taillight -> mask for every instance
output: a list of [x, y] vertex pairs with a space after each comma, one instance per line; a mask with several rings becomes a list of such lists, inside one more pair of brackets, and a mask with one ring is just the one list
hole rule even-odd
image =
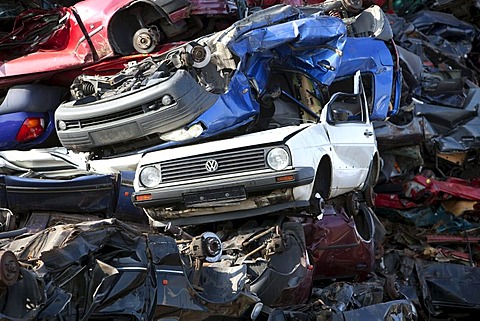
[[29, 141], [38, 137], [44, 132], [44, 120], [43, 118], [35, 117], [28, 117], [23, 123], [20, 129], [17, 134], [16, 139], [16, 141], [21, 142]]

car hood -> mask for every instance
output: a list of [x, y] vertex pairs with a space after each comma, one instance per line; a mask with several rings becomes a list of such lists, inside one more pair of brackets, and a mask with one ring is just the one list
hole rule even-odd
[[164, 160], [167, 160], [186, 157], [199, 154], [205, 154], [213, 152], [234, 149], [251, 146], [259, 146], [267, 144], [281, 143], [291, 136], [315, 124], [311, 123], [297, 126], [290, 126], [272, 129], [254, 133], [242, 135], [227, 139], [214, 141], [175, 148], [147, 153], [143, 156], [139, 163], [139, 166], [160, 162]]

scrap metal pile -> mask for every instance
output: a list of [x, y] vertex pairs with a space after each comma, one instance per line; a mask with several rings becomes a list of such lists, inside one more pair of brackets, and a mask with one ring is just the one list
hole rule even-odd
[[63, 1], [7, 0], [0, 2], [0, 308], [0, 320], [262, 320], [270, 321], [311, 320], [472, 320], [480, 315], [480, 34], [478, 1], [418, 0], [313, 0], [229, 1], [181, 0]]

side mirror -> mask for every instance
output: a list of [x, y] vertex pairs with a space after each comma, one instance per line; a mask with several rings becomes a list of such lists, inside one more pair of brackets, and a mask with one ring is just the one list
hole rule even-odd
[[333, 120], [334, 122], [338, 122], [347, 121], [348, 119], [349, 113], [347, 110], [341, 109], [337, 109], [333, 110]]

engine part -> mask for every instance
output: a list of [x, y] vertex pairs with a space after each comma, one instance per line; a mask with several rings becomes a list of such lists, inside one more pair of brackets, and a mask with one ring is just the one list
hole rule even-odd
[[141, 28], [134, 34], [133, 39], [133, 46], [137, 52], [142, 53], [149, 53], [153, 51], [159, 42], [160, 36], [159, 32], [152, 28]]
[[205, 232], [199, 237], [195, 237], [192, 241], [190, 245], [190, 249], [192, 256], [198, 259], [203, 259], [209, 262], [218, 262], [222, 254], [222, 243], [219, 237], [215, 234], [211, 232]]

